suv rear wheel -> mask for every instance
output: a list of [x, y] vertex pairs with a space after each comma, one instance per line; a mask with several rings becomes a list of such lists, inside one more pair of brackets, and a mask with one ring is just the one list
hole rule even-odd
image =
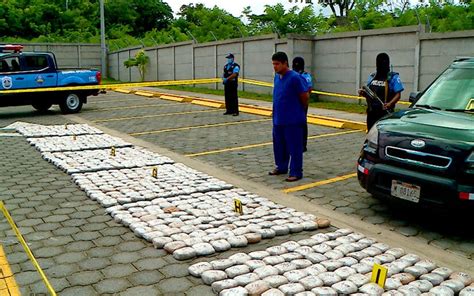
[[77, 113], [78, 112], [82, 109], [83, 101], [80, 95], [76, 93], [68, 93], [59, 105], [61, 110], [63, 114]]

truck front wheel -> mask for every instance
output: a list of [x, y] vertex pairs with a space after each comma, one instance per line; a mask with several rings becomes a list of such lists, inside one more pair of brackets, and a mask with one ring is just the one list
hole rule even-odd
[[35, 108], [35, 109], [42, 113], [46, 112], [52, 105], [52, 103], [48, 102], [36, 102], [31, 105]]
[[78, 112], [82, 109], [83, 101], [80, 95], [76, 93], [68, 93], [59, 105], [61, 110], [63, 114], [77, 113]]

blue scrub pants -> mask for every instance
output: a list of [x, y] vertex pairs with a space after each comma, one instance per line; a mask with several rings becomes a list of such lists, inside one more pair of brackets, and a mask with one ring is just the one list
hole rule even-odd
[[296, 125], [273, 125], [273, 145], [276, 168], [279, 172], [286, 173], [288, 170], [288, 164], [290, 171], [289, 176], [300, 178], [303, 176], [303, 140], [304, 124], [300, 124]]

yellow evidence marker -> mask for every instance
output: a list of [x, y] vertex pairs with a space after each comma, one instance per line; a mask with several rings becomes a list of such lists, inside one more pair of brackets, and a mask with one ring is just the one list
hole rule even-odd
[[243, 215], [243, 206], [240, 200], [238, 199], [234, 199], [234, 211], [240, 214], [241, 215]]
[[157, 171], [158, 171], [157, 167], [153, 167], [152, 172], [152, 176], [153, 178], [157, 178]]
[[382, 288], [384, 288], [386, 279], [387, 277], [388, 268], [385, 267], [379, 264], [375, 263], [373, 267], [372, 273], [371, 280], [372, 283], [376, 283], [378, 285]]
[[111, 147], [111, 150], [110, 155], [112, 156], [116, 156], [116, 148], [115, 147]]

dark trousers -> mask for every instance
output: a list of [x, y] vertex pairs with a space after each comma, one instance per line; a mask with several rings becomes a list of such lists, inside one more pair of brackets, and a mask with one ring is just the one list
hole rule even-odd
[[239, 113], [238, 104], [238, 94], [237, 90], [238, 86], [237, 83], [227, 82], [224, 86], [225, 98], [226, 112], [232, 114]]
[[367, 110], [367, 130], [369, 131], [374, 124], [380, 119], [384, 116], [388, 114], [386, 110], [380, 109], [372, 109], [371, 111]]
[[304, 124], [297, 125], [273, 125], [273, 146], [276, 169], [280, 172], [286, 173], [288, 170], [289, 165], [289, 176], [293, 176], [299, 178], [301, 178], [303, 174], [303, 142], [302, 140], [303, 136]]
[[[307, 151], [307, 147], [308, 133], [308, 123], [306, 122], [303, 127], [303, 151]], [[308, 108], [306, 108], [305, 113], [306, 117], [307, 116], [308, 110]]]

